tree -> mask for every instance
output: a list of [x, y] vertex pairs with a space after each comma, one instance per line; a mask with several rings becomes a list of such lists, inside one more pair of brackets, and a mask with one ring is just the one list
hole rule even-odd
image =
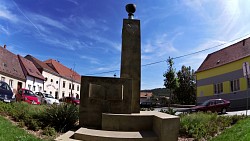
[[176, 89], [177, 87], [177, 81], [175, 73], [175, 69], [173, 67], [173, 63], [174, 65], [173, 59], [169, 57], [168, 61], [167, 59], [168, 66], [168, 70], [163, 74], [164, 78], [164, 85], [168, 90], [169, 88], [170, 94], [170, 102], [171, 104], [172, 96], [172, 91]]
[[182, 66], [181, 70], [179, 72], [178, 70], [177, 77], [179, 86], [175, 89], [174, 93], [175, 93], [176, 98], [180, 104], [195, 104], [196, 100], [196, 85], [195, 81], [194, 70], [191, 70], [191, 67]]

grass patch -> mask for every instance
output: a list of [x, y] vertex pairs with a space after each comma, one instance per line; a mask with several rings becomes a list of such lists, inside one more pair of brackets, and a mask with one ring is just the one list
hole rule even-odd
[[180, 128], [179, 132], [181, 136], [195, 138], [193, 139], [200, 140], [204, 139], [207, 140], [212, 138], [216, 135], [229, 127], [233, 125], [239, 121], [246, 118], [247, 117], [243, 115], [225, 116], [220, 116], [215, 113], [207, 113], [200, 112], [196, 113], [183, 115], [181, 115], [180, 120]]
[[230, 128], [226, 129], [218, 136], [212, 139], [211, 141], [250, 141], [250, 118], [245, 119], [240, 121]]
[[0, 116], [0, 140], [5, 141], [18, 141], [16, 140], [21, 141], [42, 141], [41, 139], [37, 138], [36, 137], [32, 135], [27, 133], [26, 131], [15, 126], [10, 122], [6, 119]]

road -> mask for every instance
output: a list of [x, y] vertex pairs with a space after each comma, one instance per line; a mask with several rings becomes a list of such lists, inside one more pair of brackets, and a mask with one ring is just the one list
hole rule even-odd
[[[236, 111], [228, 112], [225, 114], [223, 115], [246, 115], [246, 110], [241, 110], [243, 111]], [[178, 108], [170, 107], [173, 108], [176, 112], [177, 110], [176, 115], [177, 115], [181, 113], [183, 113], [179, 111], [185, 110], [190, 108]], [[167, 107], [164, 107], [160, 108], [155, 108], [154, 111], [160, 111], [161, 109], [166, 110], [169, 108]], [[247, 114], [249, 117], [250, 113], [250, 110], [247, 110]]]

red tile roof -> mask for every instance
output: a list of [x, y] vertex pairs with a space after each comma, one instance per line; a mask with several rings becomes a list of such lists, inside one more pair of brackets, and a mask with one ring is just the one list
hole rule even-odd
[[242, 40], [225, 48], [222, 49], [207, 55], [206, 59], [203, 62], [196, 72], [200, 72], [203, 71], [217, 67], [233, 62], [246, 57], [250, 56], [250, 36], [249, 38]]
[[153, 96], [153, 93], [151, 92], [140, 92], [140, 98], [146, 97], [144, 98], [151, 97]]
[[27, 59], [22, 57], [23, 56], [18, 55], [19, 60], [22, 67], [25, 75], [28, 76], [26, 75], [32, 76], [36, 78], [38, 78], [42, 80], [44, 80], [44, 77], [42, 75], [32, 62]]
[[17, 56], [1, 46], [0, 47], [0, 73], [1, 73], [10, 77], [24, 81], [26, 81], [25, 77], [20, 64], [18, 60], [18, 58]]
[[23, 57], [31, 61], [32, 63], [33, 61], [33, 63], [38, 69], [39, 70], [41, 71], [39, 72], [46, 71], [55, 75], [60, 75], [58, 73], [51, 68], [45, 63], [34, 57], [30, 55], [25, 55], [27, 56]]
[[73, 80], [79, 82], [77, 83], [81, 83], [81, 76], [76, 72], [63, 65], [57, 61], [52, 59], [48, 59], [50, 60], [43, 61], [47, 64], [61, 75], [69, 79], [70, 80], [72, 80], [72, 74], [73, 76]]

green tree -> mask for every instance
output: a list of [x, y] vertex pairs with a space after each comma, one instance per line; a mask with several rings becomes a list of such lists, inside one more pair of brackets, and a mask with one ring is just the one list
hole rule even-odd
[[196, 87], [194, 71], [193, 68], [191, 71], [191, 67], [182, 66], [181, 70], [179, 72], [178, 70], [177, 77], [179, 86], [176, 88], [174, 92], [176, 97], [175, 97], [181, 105], [182, 104], [195, 104], [196, 102]]
[[170, 96], [170, 104], [172, 100], [172, 94], [174, 89], [175, 90], [177, 87], [177, 81], [176, 77], [175, 70], [173, 67], [174, 61], [173, 63], [173, 59], [169, 57], [168, 61], [167, 59], [168, 66], [168, 70], [163, 74], [164, 78], [164, 85], [168, 90], [169, 88]]

